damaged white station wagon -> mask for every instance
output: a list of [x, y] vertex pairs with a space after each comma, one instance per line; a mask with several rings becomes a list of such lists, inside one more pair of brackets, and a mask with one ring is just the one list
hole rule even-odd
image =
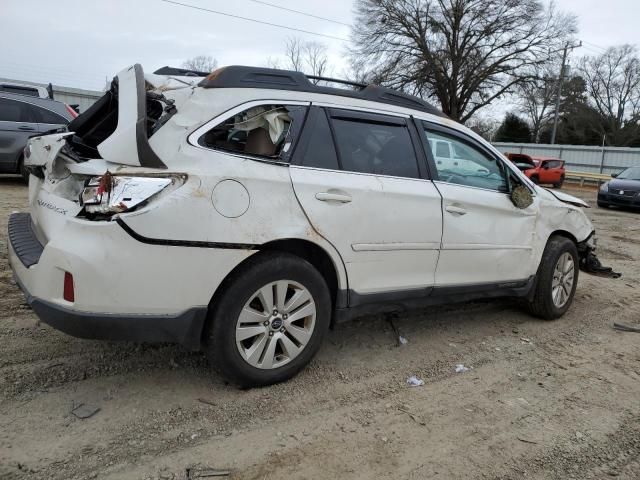
[[[69, 131], [33, 138], [25, 150], [25, 164], [31, 174], [29, 186], [30, 213], [14, 213], [9, 220], [9, 260], [19, 284], [37, 315], [51, 326], [78, 337], [138, 341], [177, 342], [191, 349], [204, 348], [228, 380], [244, 386], [264, 385], [288, 379], [306, 365], [317, 352], [331, 324], [359, 315], [490, 297], [523, 297], [534, 315], [549, 320], [563, 315], [572, 302], [580, 268], [605, 273], [594, 255], [594, 229], [581, 208], [587, 206], [582, 200], [536, 186], [487, 142], [420, 99], [377, 86], [352, 85], [350, 90], [316, 85], [301, 72], [234, 66], [203, 74], [166, 67], [149, 76], [137, 65], [118, 73], [106, 95], [69, 125]], [[451, 148], [449, 162], [438, 162], [431, 147], [443, 140]]]

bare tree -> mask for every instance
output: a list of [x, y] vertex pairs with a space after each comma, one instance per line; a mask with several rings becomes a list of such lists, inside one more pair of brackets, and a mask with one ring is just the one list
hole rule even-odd
[[356, 20], [352, 33], [355, 45], [351, 54], [367, 63], [373, 79], [396, 88], [400, 88], [423, 97], [434, 97], [439, 101], [444, 112], [455, 119], [465, 121], [480, 109], [496, 99], [510, 92], [523, 81], [522, 70], [544, 63], [559, 50], [559, 43], [568, 35], [575, 31], [575, 17], [556, 13], [552, 4], [546, 9], [541, 0], [356, 0]]
[[[296, 37], [289, 37], [285, 44], [285, 60], [282, 64], [279, 59], [269, 57], [267, 60], [267, 65], [272, 68], [283, 68], [303, 72], [310, 75], [317, 76], [326, 76], [329, 69], [329, 64], [326, 45], [313, 41], [304, 41]], [[313, 82], [318, 83], [318, 79]]]
[[540, 143], [540, 136], [544, 127], [550, 120], [554, 113], [554, 98], [557, 91], [557, 80], [554, 75], [555, 69], [551, 64], [532, 68], [530, 74], [526, 76], [522, 83], [518, 84], [515, 92], [520, 106], [520, 110], [526, 117], [531, 126], [531, 132], [532, 140], [536, 143]]
[[217, 60], [211, 56], [201, 55], [185, 60], [182, 64], [182, 67], [191, 70], [202, 72], [210, 72], [216, 69], [218, 65]]
[[[637, 127], [640, 117], [640, 63], [636, 47], [629, 45], [608, 48], [602, 55], [583, 58], [580, 65], [580, 70], [586, 84], [587, 93], [592, 104], [605, 121], [606, 129], [612, 143], [621, 145], [637, 139], [637, 128], [624, 128], [628, 127]], [[628, 134], [632, 130], [631, 139]]]

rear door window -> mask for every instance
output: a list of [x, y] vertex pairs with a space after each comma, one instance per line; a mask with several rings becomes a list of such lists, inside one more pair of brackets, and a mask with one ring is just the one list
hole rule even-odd
[[299, 147], [300, 151], [296, 155], [299, 159], [298, 164], [305, 166], [333, 170], [339, 170], [339, 165], [337, 155], [328, 120], [325, 110], [320, 108], [314, 108], [311, 112], [300, 141]]
[[397, 117], [388, 117], [381, 115], [363, 115], [337, 110], [331, 110], [331, 116], [332, 128], [336, 143], [339, 161], [342, 169], [346, 171], [411, 178], [420, 178], [419, 170], [416, 156], [407, 124], [405, 119]]
[[29, 107], [26, 103], [4, 98], [0, 98], [0, 121], [15, 122], [35, 122], [31, 114]]
[[65, 125], [70, 122], [62, 116], [47, 109], [34, 105], [30, 105], [34, 112], [34, 114], [37, 119], [38, 123], [53, 124], [61, 124]]

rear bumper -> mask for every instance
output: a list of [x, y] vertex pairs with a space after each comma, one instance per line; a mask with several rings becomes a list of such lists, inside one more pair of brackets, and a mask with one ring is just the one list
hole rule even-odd
[[[135, 240], [114, 222], [96, 223], [68, 221], [60, 232], [43, 247], [33, 231], [30, 214], [12, 214], [9, 220], [8, 257], [15, 279], [25, 294], [28, 302], [42, 321], [61, 331], [81, 338], [179, 343], [191, 349], [199, 348], [209, 303], [217, 286], [231, 268], [229, 254], [212, 249], [148, 245]], [[71, 303], [63, 298], [63, 282], [65, 271], [73, 274], [75, 297]], [[237, 256], [249, 254], [238, 250]]]
[[207, 307], [195, 307], [175, 315], [152, 315], [130, 314], [130, 315], [88, 312], [79, 312], [32, 296], [16, 277], [17, 282], [24, 294], [28, 303], [41, 320], [56, 329], [74, 337], [89, 339], [138, 341], [143, 342], [163, 342], [178, 343], [192, 350], [196, 350], [200, 348], [202, 332], [207, 313]]
[[620, 195], [616, 195], [609, 193], [598, 192], [598, 203], [605, 204], [622, 207], [640, 208], [640, 193], [633, 196]]

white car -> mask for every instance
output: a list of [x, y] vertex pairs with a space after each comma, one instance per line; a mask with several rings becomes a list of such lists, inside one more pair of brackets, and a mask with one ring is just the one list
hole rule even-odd
[[[582, 200], [535, 186], [497, 150], [467, 128], [451, 120], [420, 99], [377, 86], [351, 90], [314, 85], [303, 73], [248, 67], [227, 67], [202, 77], [147, 74], [137, 64], [119, 73], [105, 96], [68, 126], [71, 132], [33, 138], [26, 150], [30, 212], [11, 215], [9, 223], [9, 259], [17, 280], [38, 316], [53, 327], [78, 337], [179, 343], [191, 349], [204, 348], [227, 379], [244, 386], [265, 385], [290, 378], [313, 358], [331, 324], [359, 315], [490, 297], [523, 297], [534, 314], [547, 320], [562, 316], [572, 303], [580, 264], [594, 263], [594, 229], [581, 207], [587, 206]], [[455, 172], [438, 168], [429, 142], [444, 140], [478, 168]]]

